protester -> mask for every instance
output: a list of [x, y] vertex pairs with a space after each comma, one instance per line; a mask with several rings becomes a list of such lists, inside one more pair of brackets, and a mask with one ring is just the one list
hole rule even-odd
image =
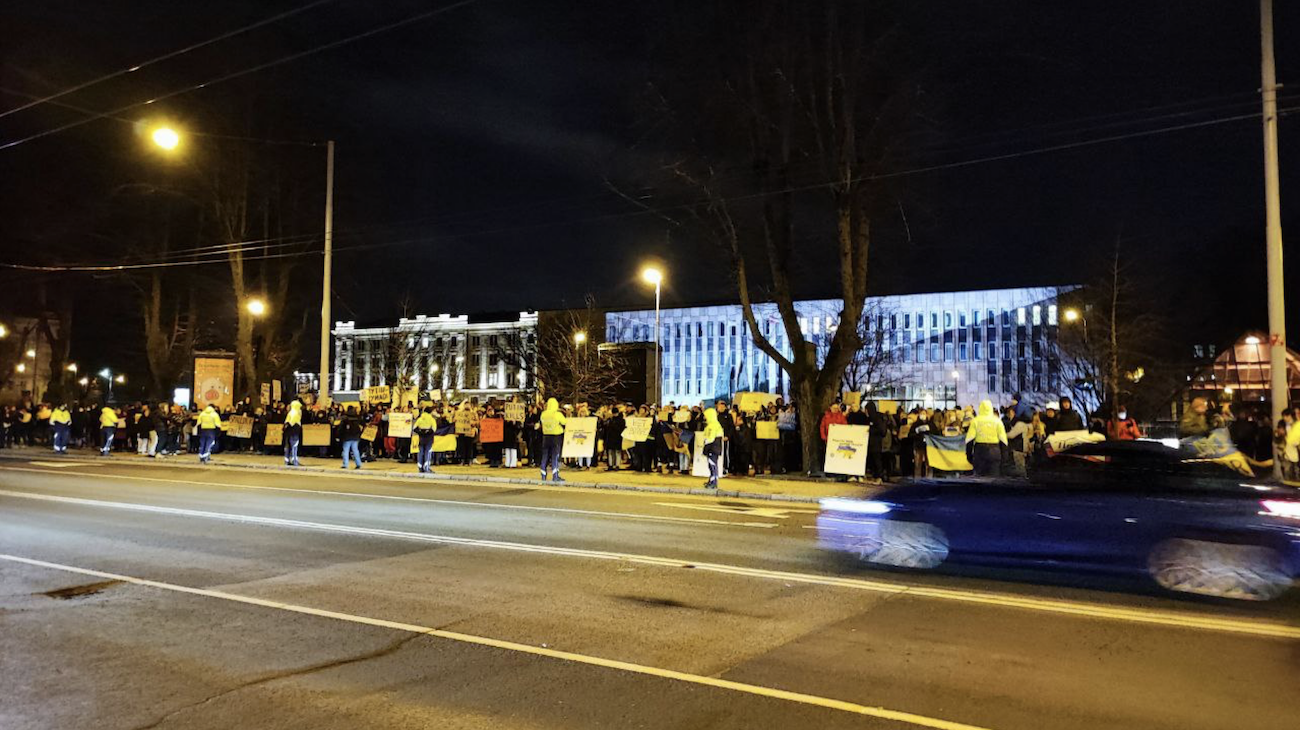
[[547, 479], [548, 472], [553, 475], [552, 481], [557, 482], [565, 481], [560, 477], [560, 461], [563, 442], [563, 436], [567, 419], [560, 411], [557, 399], [551, 397], [547, 402], [546, 408], [539, 419], [543, 442], [540, 468], [542, 481]]
[[213, 406], [209, 403], [199, 415], [197, 424], [199, 435], [199, 460], [203, 463], [209, 463], [212, 450], [221, 432], [222, 422], [220, 416]]
[[1002, 448], [1008, 445], [1008, 437], [1003, 422], [994, 412], [991, 401], [986, 399], [979, 404], [978, 415], [970, 422], [966, 434], [967, 444], [973, 443], [972, 460], [976, 476], [1001, 476]]

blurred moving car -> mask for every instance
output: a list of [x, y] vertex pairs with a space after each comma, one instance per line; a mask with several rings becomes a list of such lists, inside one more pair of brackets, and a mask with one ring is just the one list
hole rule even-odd
[[819, 541], [824, 548], [853, 555], [863, 563], [915, 569], [934, 569], [947, 563], [1058, 568], [1146, 576], [1166, 590], [1244, 600], [1272, 600], [1287, 591], [1300, 573], [1300, 489], [1247, 477], [1190, 449], [1154, 441], [1114, 441], [1079, 445], [1054, 456], [1028, 478], [965, 478], [913, 480], [892, 486], [868, 499], [823, 499], [817, 524]]

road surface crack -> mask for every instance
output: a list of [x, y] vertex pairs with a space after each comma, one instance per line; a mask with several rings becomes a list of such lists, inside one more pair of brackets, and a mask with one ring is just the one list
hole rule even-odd
[[220, 691], [204, 698], [177, 708], [168, 712], [150, 723], [136, 727], [134, 730], [154, 730], [178, 715], [201, 707], [243, 690], [281, 680], [320, 672], [348, 665], [382, 658], [395, 653], [411, 641], [426, 634], [410, 634], [390, 643], [382, 648], [362, 654], [319, 663], [262, 676]]

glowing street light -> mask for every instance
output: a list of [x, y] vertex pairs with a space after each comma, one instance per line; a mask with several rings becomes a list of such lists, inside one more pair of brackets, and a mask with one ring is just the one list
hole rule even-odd
[[1076, 321], [1080, 318], [1079, 310], [1072, 308], [1065, 310], [1063, 314], [1065, 321], [1072, 323]]
[[587, 335], [585, 331], [576, 331], [573, 336], [575, 345], [581, 345], [587, 341]]
[[661, 270], [653, 266], [648, 266], [642, 270], [642, 280], [653, 285], [655, 290], [655, 316], [654, 333], [655, 355], [655, 403], [662, 402], [662, 378], [660, 358], [660, 307], [661, 287], [664, 276]]
[[78, 372], [78, 365], [75, 363], [70, 363], [66, 366], [66, 370], [74, 374]]
[[83, 377], [78, 380], [78, 382], [81, 386], [85, 387], [89, 385], [89, 378]]
[[1258, 345], [1262, 342], [1259, 337], [1252, 335], [1245, 338], [1244, 343], [1253, 346]]
[[8, 334], [8, 330], [6, 326], [0, 323], [0, 338], [5, 338]]
[[126, 381], [125, 375], [119, 374], [114, 377], [114, 382], [118, 384], [124, 384]]
[[267, 307], [264, 301], [259, 298], [253, 298], [248, 301], [246, 305], [247, 310], [253, 317], [262, 317], [267, 311]]
[[155, 145], [165, 150], [171, 151], [178, 147], [180, 140], [180, 134], [175, 130], [167, 126], [163, 126], [155, 129], [151, 134], [151, 139]]
[[29, 359], [35, 359], [37, 354], [35, 349], [29, 349], [25, 351], [25, 356]]
[[26, 363], [19, 363], [15, 366], [16, 372], [21, 373], [26, 373]]

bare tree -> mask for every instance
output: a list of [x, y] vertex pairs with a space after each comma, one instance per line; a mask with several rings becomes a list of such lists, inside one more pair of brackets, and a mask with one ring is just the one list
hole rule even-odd
[[[898, 360], [900, 351], [890, 338], [890, 331], [897, 328], [882, 326], [898, 315], [897, 311], [877, 299], [868, 302], [858, 322], [858, 335], [862, 345], [845, 367], [843, 378], [843, 386], [846, 391], [860, 392], [868, 388], [877, 392], [887, 390], [898, 382]], [[823, 335], [822, 340], [830, 339]]]
[[590, 301], [588, 310], [574, 310], [562, 313], [553, 326], [539, 327], [535, 355], [536, 383], [540, 396], [556, 398], [564, 403], [599, 402], [613, 399], [628, 380], [627, 366], [622, 357], [604, 352], [591, 341], [575, 342], [573, 332], [586, 331], [588, 324], [594, 320], [595, 312]]

